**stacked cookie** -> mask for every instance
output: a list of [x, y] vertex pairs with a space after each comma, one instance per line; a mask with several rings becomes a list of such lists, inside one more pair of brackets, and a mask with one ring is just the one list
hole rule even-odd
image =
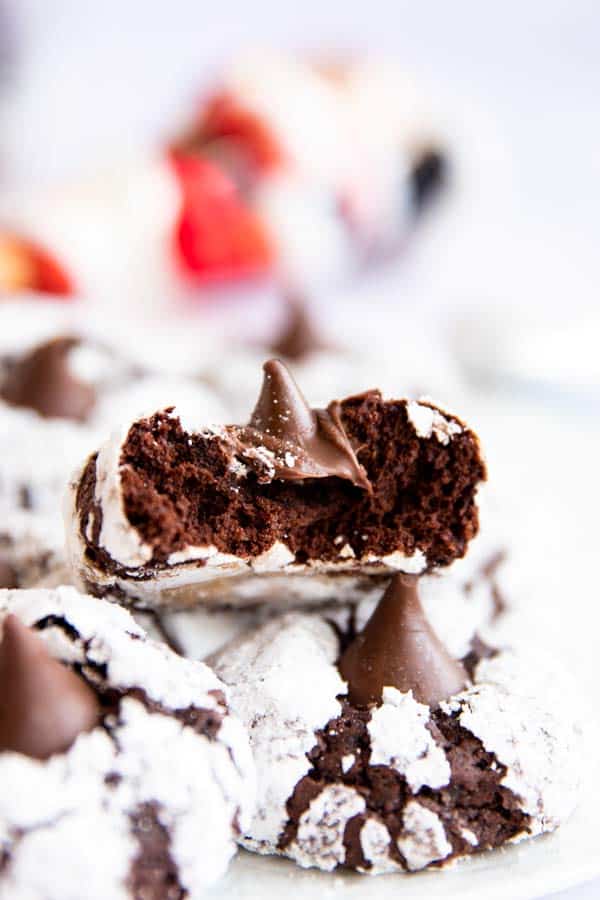
[[[133, 420], [143, 413], [172, 405], [191, 407], [200, 420], [215, 422], [236, 421], [239, 415], [246, 416], [259, 390], [263, 354], [256, 346], [227, 343], [195, 325], [172, 323], [161, 336], [137, 323], [124, 324], [122, 337], [103, 322], [93, 322], [65, 304], [31, 302], [0, 303], [0, 567], [0, 586], [25, 587], [38, 583], [41, 576], [55, 583], [66, 576], [58, 570], [65, 559], [61, 507], [65, 486], [75, 466], [119, 424]], [[271, 341], [313, 393], [320, 389], [333, 396], [349, 394], [371, 381], [393, 389], [399, 377], [395, 356], [380, 352], [375, 362], [372, 353], [345, 339], [335, 345], [316, 330], [303, 303], [297, 299], [289, 301], [289, 314]], [[417, 360], [425, 355], [415, 348], [405, 362], [403, 383], [453, 386], [456, 382], [453, 371], [441, 360], [434, 378], [430, 366], [427, 380]]]
[[[88, 896], [195, 898], [225, 870], [235, 840], [253, 852], [288, 856], [301, 865], [370, 873], [413, 871], [552, 830], [571, 813], [577, 797], [577, 734], [574, 725], [544, 703], [538, 664], [494, 643], [493, 619], [501, 614], [497, 555], [482, 561], [467, 551], [478, 530], [477, 490], [487, 476], [477, 437], [460, 419], [427, 401], [385, 400], [377, 389], [312, 409], [282, 362], [269, 361], [254, 412], [246, 425], [216, 425], [196, 402], [158, 410], [120, 428], [84, 461], [70, 483], [66, 505], [67, 565], [56, 578], [78, 586], [5, 591], [1, 598], [0, 759], [24, 799], [8, 798], [2, 810], [3, 846], [0, 892], [75, 900], [82, 878], [95, 880]], [[56, 867], [51, 885], [42, 860], [65, 852], [65, 846], [81, 848], [77, 867]], [[101, 836], [113, 850], [101, 876], [91, 875], [94, 843]], [[7, 403], [25, 382], [22, 360], [4, 380]]]
[[253, 851], [289, 855], [301, 865], [332, 869], [342, 865], [362, 872], [411, 871], [555, 828], [574, 806], [577, 780], [574, 728], [532, 696], [531, 679], [517, 675], [530, 667], [509, 650], [493, 647], [472, 631], [469, 643], [453, 654], [451, 635], [434, 632], [419, 598], [419, 575], [426, 586], [429, 610], [448, 599], [433, 573], [463, 557], [478, 528], [477, 490], [486, 475], [476, 435], [459, 419], [426, 402], [384, 399], [377, 390], [312, 410], [283, 364], [265, 363], [262, 392], [247, 426], [209, 426], [174, 408], [137, 421], [93, 453], [73, 483], [67, 524], [71, 563], [81, 585], [91, 593], [155, 611], [203, 606], [261, 607], [263, 620], [211, 655], [209, 662], [230, 689], [231, 705], [248, 728], [258, 777], [257, 813], [240, 841]]

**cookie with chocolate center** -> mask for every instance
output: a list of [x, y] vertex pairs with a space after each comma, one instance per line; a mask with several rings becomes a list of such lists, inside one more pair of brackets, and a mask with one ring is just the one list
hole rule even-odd
[[0, 645], [0, 773], [7, 788], [0, 799], [0, 820], [3, 838], [0, 878], [0, 895], [65, 900], [120, 898], [196, 898], [223, 874], [235, 850], [234, 835], [247, 827], [253, 803], [253, 767], [244, 728], [230, 716], [222, 683], [207, 666], [181, 658], [162, 644], [152, 642], [124, 609], [95, 598], [81, 596], [73, 589], [0, 591], [2, 638]]
[[579, 734], [564, 705], [542, 701], [539, 685], [551, 672], [557, 689], [556, 668], [544, 669], [530, 653], [524, 660], [509, 649], [494, 648], [475, 636], [468, 653], [458, 660], [431, 627], [420, 605], [415, 576], [397, 575], [363, 627], [356, 631], [356, 621], [329, 620], [325, 614], [289, 613], [243, 635], [212, 657], [210, 662], [231, 690], [232, 706], [248, 727], [258, 774], [258, 812], [240, 842], [253, 852], [288, 856], [302, 867], [346, 868], [369, 874], [412, 872], [553, 830], [571, 814], [577, 799], [579, 776]]
[[71, 561], [87, 588], [96, 595], [115, 591], [132, 602], [148, 606], [188, 606], [209, 602], [239, 604], [285, 595], [303, 603], [335, 598], [342, 600], [370, 591], [396, 571], [419, 573], [446, 566], [462, 556], [479, 526], [475, 492], [486, 475], [477, 437], [463, 422], [430, 403], [385, 399], [375, 390], [312, 410], [283, 364], [274, 360], [265, 364], [265, 379], [257, 405], [247, 425], [210, 427], [174, 408], [134, 422], [90, 457], [72, 486], [70, 520], [67, 524]]

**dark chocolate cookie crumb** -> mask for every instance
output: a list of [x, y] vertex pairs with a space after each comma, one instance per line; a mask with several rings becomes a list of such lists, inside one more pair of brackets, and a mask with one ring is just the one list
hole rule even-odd
[[498, 650], [485, 643], [476, 633], [471, 642], [471, 647], [469, 653], [463, 658], [462, 662], [471, 679], [473, 679], [476, 667], [481, 660], [492, 658], [497, 655]]
[[177, 867], [170, 853], [170, 839], [169, 832], [159, 819], [159, 808], [157, 804], [148, 802], [140, 805], [131, 816], [131, 831], [139, 846], [139, 852], [132, 864], [128, 886], [134, 900], [182, 900], [189, 895], [180, 884]]
[[464, 838], [462, 833], [465, 828], [477, 836], [477, 850], [490, 849], [501, 845], [517, 834], [527, 830], [529, 818], [520, 808], [519, 798], [501, 784], [507, 770], [496, 758], [494, 754], [486, 751], [481, 741], [460, 725], [456, 717], [437, 710], [432, 713], [433, 724], [431, 730], [436, 742], [443, 747], [451, 768], [451, 780], [449, 785], [437, 791], [424, 788], [418, 793], [422, 802], [438, 815], [443, 822], [455, 852], [473, 852], [473, 847]]

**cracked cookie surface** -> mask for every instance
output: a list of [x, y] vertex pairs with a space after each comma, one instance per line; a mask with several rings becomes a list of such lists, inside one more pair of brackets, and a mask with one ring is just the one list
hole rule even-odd
[[386, 687], [380, 705], [361, 708], [351, 705], [336, 663], [348, 639], [343, 622], [332, 625], [323, 615], [290, 613], [237, 639], [210, 659], [218, 674], [231, 688], [232, 706], [247, 725], [258, 771], [258, 805], [251, 827], [241, 838], [243, 845], [257, 852], [289, 856], [301, 866], [330, 870], [343, 867], [371, 874], [412, 871], [552, 830], [568, 817], [577, 801], [579, 734], [559, 702], [555, 709], [536, 699], [537, 685], [528, 673], [536, 664], [534, 655], [523, 660], [510, 650], [494, 650], [476, 639], [464, 661], [471, 678], [466, 688], [432, 709], [393, 687]]

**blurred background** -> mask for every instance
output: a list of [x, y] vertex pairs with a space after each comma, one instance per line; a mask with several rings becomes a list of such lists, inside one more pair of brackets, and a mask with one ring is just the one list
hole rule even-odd
[[[596, 248], [600, 202], [597, 99], [600, 75], [597, 49], [600, 12], [591, 0], [491, 4], [422, 2], [328, 3], [306, 2], [292, 11], [283, 4], [261, 1], [249, 8], [228, 0], [214, 8], [192, 2], [73, 3], [68, 0], [2, 0], [0, 5], [2, 93], [0, 111], [0, 184], [5, 188], [44, 189], [133, 163], [152, 148], [162, 147], [188, 125], [199, 99], [239, 54], [253, 48], [282, 48], [316, 54], [369, 53], [393, 58], [412, 77], [426, 101], [428, 117], [442, 135], [452, 169], [451, 187], [393, 272], [375, 278], [376, 291], [388, 291], [392, 307], [410, 315], [422, 311], [429, 329], [444, 330], [465, 366], [547, 385], [595, 400], [599, 383], [597, 291], [600, 261]], [[322, 295], [319, 306], [329, 309], [332, 299]]]
[[[58, 256], [72, 240], [94, 277], [73, 301], [108, 328], [151, 326], [160, 333], [176, 321], [205, 348], [207, 335], [217, 335], [226, 361], [232, 357], [226, 341], [272, 344], [290, 293], [300, 294], [327, 340], [347, 341], [369, 360], [384, 355], [397, 365], [398, 387], [423, 387], [471, 416], [487, 447], [498, 518], [513, 547], [516, 590], [528, 630], [567, 660], [584, 688], [592, 693], [598, 676], [598, 589], [587, 575], [598, 552], [600, 343], [600, 235], [600, 6], [592, 0], [537, 0], [497, 3], [376, 0], [372, 3], [305, 0], [302, 4], [224, 0], [215, 5], [182, 0], [91, 3], [86, 0], [0, 0], [0, 232], [50, 242], [56, 228]], [[444, 179], [424, 211], [404, 216], [395, 239], [374, 265], [336, 264], [334, 277], [309, 277], [308, 270], [336, 253], [325, 231], [286, 268], [279, 265], [264, 278], [210, 278], [186, 284], [185, 298], [163, 265], [150, 224], [157, 213], [156, 183], [149, 192], [141, 173], [187, 132], [203, 102], [223, 81], [225, 72], [250, 50], [267, 59], [273, 52], [331, 59], [365, 57], [390, 60], [410, 81], [412, 133], [444, 156]], [[594, 875], [591, 845], [572, 841], [562, 863], [575, 881]], [[406, 108], [406, 93], [390, 82], [374, 128]], [[298, 218], [284, 202], [292, 226], [308, 240], [312, 227], [302, 196]], [[133, 182], [136, 186], [126, 210], [104, 209]], [[599, 896], [599, 884], [584, 893], [570, 892], [564, 897]], [[141, 261], [133, 279], [128, 266], [137, 253]], [[126, 215], [129, 229], [111, 228]], [[409, 172], [420, 158], [409, 155]], [[112, 266], [124, 254], [128, 265]]]

